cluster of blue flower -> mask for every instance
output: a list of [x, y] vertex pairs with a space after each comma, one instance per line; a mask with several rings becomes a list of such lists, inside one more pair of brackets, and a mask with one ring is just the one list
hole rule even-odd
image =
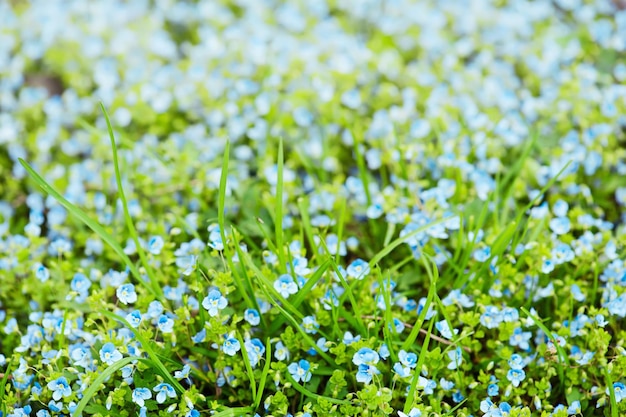
[[[89, 1], [40, 0], [29, 2], [0, 2], [0, 175], [0, 270], [0, 417], [78, 415], [296, 415], [499, 416], [540, 414], [544, 416], [589, 415], [599, 408], [615, 416], [626, 412], [622, 321], [626, 316], [626, 180], [626, 64], [626, 13], [614, 0], [454, 1], [367, 0], [327, 1]], [[113, 150], [107, 140], [108, 116], [102, 117], [98, 102], [111, 111]]]

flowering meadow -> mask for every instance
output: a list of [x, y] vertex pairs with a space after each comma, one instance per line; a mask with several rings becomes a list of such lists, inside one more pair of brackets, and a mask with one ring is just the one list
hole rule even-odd
[[214, 416], [398, 416], [403, 417], [626, 416], [626, 264], [626, 11], [619, 0], [210, 0], [6, 0], [0, 2], [0, 416]]

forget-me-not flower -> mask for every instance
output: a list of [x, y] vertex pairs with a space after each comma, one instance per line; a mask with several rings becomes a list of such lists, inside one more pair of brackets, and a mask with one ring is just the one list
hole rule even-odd
[[113, 343], [109, 342], [102, 346], [99, 352], [101, 360], [108, 365], [111, 365], [118, 361], [122, 359], [122, 354], [118, 351]]
[[153, 391], [157, 393], [156, 397], [156, 401], [160, 404], [164, 403], [166, 401], [167, 397], [172, 398], [176, 398], [176, 393], [173, 387], [166, 383], [160, 383], [154, 387]]
[[277, 278], [274, 282], [274, 289], [280, 293], [283, 298], [288, 298], [289, 296], [298, 292], [298, 287], [291, 275], [287, 274], [283, 274]]
[[227, 306], [228, 302], [226, 298], [222, 296], [221, 291], [214, 289], [209, 292], [209, 293], [203, 300], [202, 305], [208, 312], [210, 316], [214, 317], [218, 315], [219, 311], [223, 309]]
[[148, 388], [144, 388], [140, 387], [141, 388], [136, 388], [132, 391], [132, 395], [131, 397], [132, 401], [141, 407], [145, 406], [145, 400], [151, 399], [152, 398], [152, 394], [150, 390]]

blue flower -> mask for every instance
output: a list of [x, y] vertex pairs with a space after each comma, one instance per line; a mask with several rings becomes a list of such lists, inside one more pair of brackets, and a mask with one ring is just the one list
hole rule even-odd
[[503, 319], [501, 311], [495, 306], [486, 306], [485, 311], [480, 317], [480, 321], [482, 325], [490, 329], [497, 328], [502, 323]]
[[322, 352], [327, 352], [329, 349], [329, 344], [325, 337], [320, 337], [316, 342], [316, 344]]
[[557, 217], [550, 220], [549, 227], [554, 233], [558, 235], [562, 235], [568, 233], [570, 229], [571, 225], [570, 220], [566, 217]]
[[491, 399], [488, 398], [480, 402], [480, 410], [484, 413], [483, 417], [502, 417], [504, 416], [503, 412], [506, 412], [508, 416], [508, 411], [510, 411], [510, 407], [507, 403], [503, 403], [499, 406], [493, 403]]
[[455, 403], [459, 403], [464, 400], [465, 397], [464, 397], [459, 389], [452, 394], [452, 398]]
[[220, 291], [214, 289], [209, 292], [208, 296], [204, 298], [202, 304], [204, 308], [208, 311], [210, 316], [214, 317], [214, 316], [218, 315], [219, 311], [223, 309], [227, 306], [228, 302], [226, 298], [222, 296]]
[[440, 321], [435, 323], [435, 326], [437, 330], [441, 333], [443, 337], [449, 340], [451, 340], [452, 339], [454, 335], [458, 334], [459, 330], [457, 329], [453, 329], [451, 330], [446, 320], [442, 320]]
[[148, 317], [152, 318], [156, 318], [160, 316], [163, 313], [164, 309], [163, 305], [158, 301], [155, 300], [150, 303], [148, 309], [147, 313]]
[[571, 288], [571, 292], [572, 296], [576, 301], [580, 302], [584, 302], [586, 298], [586, 296], [582, 291], [580, 287], [576, 284], [572, 284], [570, 288]]
[[148, 250], [151, 254], [156, 255], [160, 255], [161, 251], [164, 246], [164, 241], [162, 237], [160, 236], [152, 236], [148, 243]]
[[416, 366], [418, 357], [415, 353], [411, 352], [407, 353], [406, 351], [402, 350], [398, 353], [398, 358], [402, 364], [403, 366], [407, 366], [408, 367], [413, 368]]
[[50, 275], [49, 271], [45, 266], [40, 263], [39, 263], [35, 265], [34, 269], [36, 278], [41, 282], [45, 282], [49, 279]]
[[308, 316], [304, 317], [302, 322], [302, 326], [305, 332], [309, 334], [316, 334], [319, 328], [319, 325], [314, 316]]
[[49, 389], [53, 392], [52, 397], [55, 401], [59, 401], [63, 397], [68, 397], [72, 394], [72, 390], [66, 378], [64, 377], [60, 377], [57, 379], [52, 381], [47, 384], [48, 389]]
[[553, 271], [555, 267], [555, 266], [554, 262], [550, 259], [544, 259], [542, 263], [541, 272], [545, 274], [547, 274]]
[[250, 309], [250, 308], [245, 310], [244, 315], [245, 320], [251, 325], [253, 326], [257, 326], [260, 322], [260, 317], [259, 312], [255, 309]]
[[341, 96], [340, 100], [343, 105], [351, 109], [357, 109], [361, 104], [361, 97], [359, 89], [353, 88], [353, 89], [345, 91]]
[[568, 211], [569, 207], [568, 203], [560, 199], [554, 203], [552, 211], [553, 211], [554, 215], [559, 216], [557, 217], [562, 217], [566, 216]]
[[521, 355], [517, 354], [512, 354], [509, 360], [508, 359], [508, 364], [510, 368], [516, 370], [520, 370], [524, 368], [526, 364], [523, 357]]
[[577, 401], [573, 401], [569, 407], [568, 406], [567, 411], [568, 415], [573, 415], [580, 414], [582, 413], [582, 409], [580, 401], [576, 400]]
[[[378, 352], [377, 352], [382, 360], [386, 360], [390, 355], [390, 352], [388, 346], [384, 343], [379, 347]], [[360, 336], [357, 337], [360, 339]]]
[[82, 273], [76, 273], [73, 278], [70, 284], [71, 289], [76, 292], [80, 294], [86, 294], [91, 285], [91, 281]]
[[410, 376], [411, 374], [411, 370], [412, 369], [407, 366], [402, 366], [401, 362], [396, 362], [393, 367], [394, 372], [396, 372], [400, 378], [406, 378]]
[[553, 249], [551, 253], [553, 262], [558, 265], [571, 261], [575, 258], [575, 253], [567, 243], [561, 243]]
[[156, 397], [156, 401], [160, 404], [164, 403], [166, 401], [167, 397], [172, 398], [176, 398], [176, 393], [172, 386], [166, 383], [160, 383], [153, 388], [153, 391], [157, 393]]
[[353, 335], [350, 331], [346, 331], [344, 334], [342, 342], [347, 345], [349, 345], [360, 340], [361, 336], [360, 335], [354, 336]]
[[368, 218], [372, 219], [376, 219], [383, 215], [384, 213], [383, 207], [379, 204], [373, 204], [368, 207], [367, 210], [366, 214]]
[[435, 381], [419, 376], [417, 386], [423, 389], [424, 394], [428, 395], [432, 395], [437, 385]]
[[367, 262], [359, 258], [350, 263], [346, 270], [347, 274], [351, 277], [360, 280], [364, 278], [370, 272], [370, 268]]
[[[63, 403], [59, 401], [59, 402], [52, 400], [50, 400], [48, 404], [48, 407], [50, 411], [55, 412], [61, 412], [63, 409]], [[24, 414], [22, 415], [26, 416], [28, 415]]]
[[122, 359], [122, 354], [118, 351], [113, 343], [109, 342], [102, 346], [99, 352], [101, 360], [108, 365], [111, 365], [118, 361]]
[[133, 303], [137, 301], [137, 293], [135, 292], [135, 288], [133, 284], [125, 284], [118, 287], [116, 291], [116, 294], [119, 301], [126, 305], [130, 303]]
[[481, 249], [477, 249], [474, 253], [473, 256], [476, 261], [480, 262], [484, 262], [490, 258], [491, 254], [490, 246], [489, 248], [488, 246]]
[[279, 292], [282, 297], [286, 299], [292, 294], [298, 293], [298, 287], [295, 282], [291, 275], [287, 274], [283, 274], [277, 278], [274, 282], [274, 289]]
[[288, 350], [280, 340], [276, 343], [274, 351], [274, 355], [277, 360], [281, 361], [285, 360], [289, 358], [289, 352]]
[[147, 388], [135, 388], [132, 392], [132, 401], [141, 407], [145, 406], [145, 400], [151, 399], [152, 395], [151, 391]]
[[198, 257], [195, 255], [185, 255], [176, 257], [175, 264], [179, 268], [179, 272], [186, 276], [189, 276], [195, 268]]
[[234, 356], [241, 348], [239, 340], [231, 336], [228, 336], [223, 343], [223, 344], [222, 348], [225, 353], [230, 356]]
[[185, 364], [182, 369], [183, 370], [177, 371], [179, 370], [175, 371], [174, 376], [176, 379], [180, 380], [184, 379], [188, 382], [190, 382], [190, 378], [189, 374], [191, 369], [189, 364]]
[[126, 316], [126, 319], [130, 325], [134, 328], [138, 328], [142, 321], [142, 316], [139, 310], [134, 310]]
[[453, 350], [448, 352], [447, 351], [447, 355], [451, 361], [448, 365], [447, 368], [453, 370], [458, 368], [462, 362], [463, 360], [462, 352], [460, 348], [457, 348]]
[[394, 329], [396, 333], [400, 334], [401, 333], [404, 331], [405, 327], [404, 323], [399, 319], [397, 318], [393, 318], [393, 328], [390, 323], [390, 329]]
[[220, 228], [218, 224], [212, 223], [214, 224], [209, 225], [207, 230], [209, 231], [209, 242], [207, 245], [213, 249], [220, 251], [224, 249], [224, 246], [222, 240]]
[[444, 391], [449, 391], [453, 389], [455, 385], [454, 382], [444, 379], [446, 378], [441, 378], [439, 382], [439, 384]]
[[529, 341], [532, 336], [532, 332], [524, 332], [520, 326], [514, 329], [513, 335], [509, 338], [509, 344], [512, 346], [518, 346], [521, 350], [526, 350], [530, 349]]
[[[626, 387], [623, 383], [619, 382], [614, 382], [613, 385], [613, 390], [615, 394], [615, 398], [617, 403], [621, 402], [625, 397], [626, 399]], [[609, 388], [606, 389], [606, 394], [609, 395]]]
[[521, 382], [525, 379], [525, 373], [523, 369], [510, 369], [507, 373], [507, 379], [512, 382], [513, 386], [518, 387]]
[[157, 322], [157, 325], [160, 331], [164, 333], [171, 333], [173, 332], [174, 324], [174, 320], [167, 316], [168, 315], [163, 314], [159, 318]]
[[357, 381], [365, 384], [369, 384], [372, 380], [374, 375], [380, 374], [380, 371], [373, 365], [362, 364], [358, 366], [358, 370], [356, 376]]
[[265, 351], [265, 347], [263, 343], [260, 339], [256, 338], [245, 341], [244, 346], [246, 350], [248, 357], [249, 361], [253, 368], [257, 365], [260, 359]]
[[366, 365], [374, 365], [378, 363], [380, 358], [378, 353], [370, 348], [364, 347], [356, 352], [353, 356], [352, 362], [358, 366], [365, 364]]
[[301, 381], [303, 382], [307, 382], [311, 379], [312, 375], [310, 371], [310, 363], [302, 358], [298, 363], [292, 363], [288, 366], [288, 370], [293, 378], [297, 382]]
[[196, 344], [201, 343], [206, 340], [206, 330], [204, 327], [203, 329], [193, 336], [192, 337], [192, 341]]

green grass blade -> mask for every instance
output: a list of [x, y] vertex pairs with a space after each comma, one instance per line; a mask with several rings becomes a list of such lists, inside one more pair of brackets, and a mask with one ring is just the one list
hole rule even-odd
[[226, 239], [225, 208], [226, 190], [228, 173], [229, 159], [230, 141], [228, 140], [225, 147], [220, 179], [218, 201], [218, 222], [220, 229], [220, 235], [222, 240], [223, 248], [227, 263], [230, 269], [237, 288], [241, 294], [248, 308], [252, 308], [259, 309], [255, 299], [249, 295], [254, 293], [251, 287], [242, 283], [239, 273], [232, 259], [232, 253]]
[[[383, 312], [383, 320], [381, 320], [383, 325], [383, 332], [384, 340], [389, 350], [392, 361], [394, 362], [398, 361], [394, 346], [393, 335], [397, 335], [395, 328], [393, 325], [392, 308], [393, 307], [387, 285], [390, 281], [390, 279], [385, 279], [382, 274], [380, 268], [375, 268], [376, 275], [380, 293], [383, 297], [385, 308]], [[395, 329], [392, 332], [391, 329]]]
[[250, 385], [250, 389], [252, 396], [252, 400], [255, 404], [261, 399], [257, 399], [257, 394], [258, 394], [256, 386], [256, 382], [254, 372], [251, 366], [250, 359], [249, 359], [245, 345], [245, 342], [239, 331], [237, 334], [237, 338], [241, 346], [241, 352], [243, 359], [245, 368], [248, 375]]
[[250, 407], [238, 407], [236, 408], [228, 408], [210, 416], [214, 417], [238, 417], [250, 415], [254, 410]]
[[608, 390], [609, 390], [609, 394], [611, 407], [610, 411], [611, 413], [611, 417], [618, 417], [618, 408], [615, 391], [613, 386], [613, 382], [606, 365], [603, 369], [604, 374]]
[[291, 384], [294, 389], [309, 398], [317, 400], [320, 399], [334, 404], [343, 405], [350, 405], [351, 403], [350, 401], [337, 399], [316, 394], [308, 390], [294, 380], [292, 376], [287, 372], [285, 376]]
[[256, 401], [254, 401], [254, 410], [256, 411], [260, 405], [268, 375], [270, 370], [271, 360], [271, 345], [270, 340], [268, 337], [266, 340], [266, 355], [265, 360], [266, 360], [259, 383], [258, 389], [256, 397]]
[[369, 188], [368, 168], [367, 169], [364, 157], [359, 147], [360, 147], [361, 143], [358, 139], [358, 135], [353, 134], [354, 141], [353, 146], [353, 150], [358, 169], [364, 189], [366, 199], [368, 207], [372, 204], [372, 200]]
[[90, 386], [85, 391], [82, 398], [73, 413], [73, 416], [77, 417], [81, 417], [83, 411], [103, 383], [108, 378], [114, 373], [133, 361], [145, 361], [145, 359], [137, 357], [126, 357], [116, 362], [102, 371]]
[[418, 382], [422, 367], [425, 361], [426, 353], [428, 352], [428, 348], [432, 331], [432, 327], [435, 320], [431, 320], [425, 339], [420, 352], [411, 383], [405, 404], [403, 412], [408, 413], [413, 406]]
[[121, 175], [118, 158], [117, 147], [113, 130], [108, 114], [103, 104], [100, 102], [100, 106], [105, 118], [111, 144], [113, 156], [113, 161], [118, 192], [119, 197], [122, 203], [124, 216], [129, 233], [135, 244], [137, 252], [140, 258], [142, 264], [149, 278], [151, 285], [154, 289], [154, 293], [158, 295], [159, 299], [163, 299], [162, 289], [156, 277], [153, 269], [149, 263], [145, 252], [140, 242], [131, 216], [129, 211], [126, 197], [123, 188]]
[[101, 226], [94, 220], [89, 217], [84, 211], [68, 201], [53, 187], [48, 183], [23, 159], [18, 160], [38, 185], [48, 194], [57, 200], [61, 205], [98, 235], [100, 239], [110, 246], [129, 269], [138, 282], [142, 285], [152, 294], [159, 299], [163, 299], [152, 286], [147, 283], [142, 277], [138, 269], [130, 259], [124, 252], [122, 248], [112, 235], [111, 235]]
[[275, 202], [275, 235], [277, 251], [277, 255], [281, 264], [278, 269], [283, 273], [286, 271], [286, 262], [283, 244], [283, 197], [284, 181], [283, 174], [284, 166], [283, 141], [281, 137], [279, 141], [277, 168], [277, 180]]
[[335, 263], [339, 263], [341, 258], [340, 251], [340, 245], [343, 237], [344, 225], [346, 216], [347, 198], [342, 198], [341, 203], [337, 226], [337, 232], [336, 232], [338, 244], [335, 257]]
[[[435, 297], [437, 292], [436, 288], [437, 288], [436, 282], [431, 282], [425, 303], [423, 309], [419, 315], [414, 326], [409, 335], [403, 344], [401, 349], [408, 351], [415, 341], [426, 318], [426, 316]], [[435, 319], [431, 318], [431, 325], [434, 320]]]
[[305, 203], [305, 199], [301, 197], [297, 202], [299, 209], [300, 216], [302, 220], [303, 225], [305, 234], [313, 252], [311, 259], [318, 255], [318, 248], [316, 243], [314, 239], [314, 235], [308, 211], [308, 204]]
[[308, 278], [305, 284], [294, 296], [292, 303], [293, 306], [297, 308], [305, 299], [309, 294], [314, 285], [323, 277], [323, 275], [330, 266], [332, 261], [326, 260], [317, 268], [312, 276]]

